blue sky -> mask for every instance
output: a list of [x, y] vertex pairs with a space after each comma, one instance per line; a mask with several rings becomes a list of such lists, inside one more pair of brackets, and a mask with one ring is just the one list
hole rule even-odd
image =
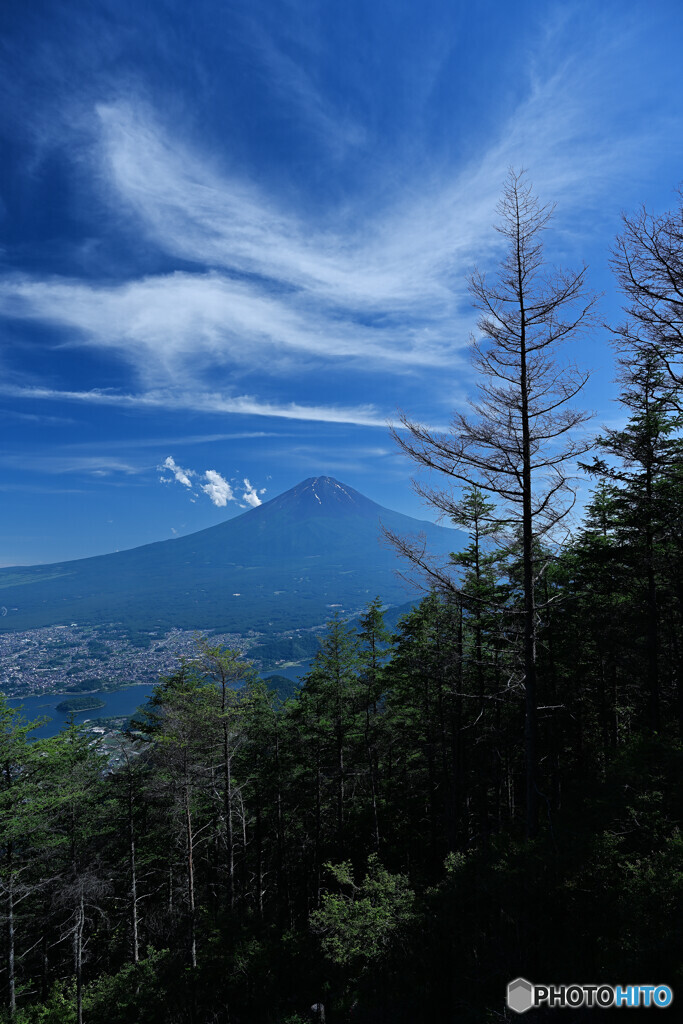
[[[399, 407], [432, 426], [444, 426], [474, 391], [466, 348], [477, 317], [467, 294], [467, 271], [494, 268], [500, 253], [494, 209], [508, 166], [526, 167], [540, 197], [558, 202], [546, 249], [551, 262], [576, 267], [587, 261], [603, 321], [618, 320], [620, 300], [609, 274], [607, 257], [623, 210], [668, 208], [683, 174], [683, 9], [678, 1], [588, 3], [323, 0], [63, 1], [4, 5], [1, 21], [0, 327], [0, 565], [45, 562], [121, 549], [208, 527], [313, 475], [330, 473], [381, 503], [421, 517], [431, 517], [410, 489], [411, 468], [392, 446], [385, 426]], [[568, 355], [594, 372], [583, 405], [596, 411], [595, 427], [619, 417], [607, 331], [597, 326]]]

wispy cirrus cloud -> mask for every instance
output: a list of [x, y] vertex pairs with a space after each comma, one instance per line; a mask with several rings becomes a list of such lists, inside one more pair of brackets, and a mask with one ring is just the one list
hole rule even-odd
[[502, 179], [510, 162], [532, 166], [535, 181], [555, 198], [568, 200], [567, 219], [580, 200], [604, 187], [604, 174], [619, 170], [625, 155], [634, 156], [641, 138], [615, 137], [613, 124], [609, 134], [599, 139], [601, 111], [581, 82], [585, 80], [575, 58], [529, 86], [529, 92], [490, 144], [454, 173], [415, 167], [415, 180], [392, 194], [370, 218], [362, 205], [362, 218], [345, 209], [341, 218], [329, 217], [324, 226], [307, 221], [249, 182], [212, 167], [211, 159], [166, 136], [147, 108], [126, 103], [98, 107], [105, 180], [118, 201], [124, 201], [153, 239], [166, 251], [201, 264], [251, 274], [296, 290], [296, 298], [308, 297], [336, 309], [411, 314], [436, 323], [464, 296], [466, 270], [496, 239], [490, 229]]
[[[167, 448], [171, 446], [185, 446], [200, 445], [230, 441], [237, 441], [287, 436], [274, 431], [235, 431], [237, 432], [164, 436], [126, 438], [124, 443], [126, 450], [151, 448]], [[65, 447], [74, 450], [87, 450], [95, 448], [99, 451], [122, 448], [122, 440], [112, 440], [82, 441], [68, 443]]]
[[100, 477], [107, 477], [115, 475], [135, 476], [143, 472], [146, 467], [121, 457], [101, 455], [76, 455], [60, 451], [46, 455], [7, 453], [0, 455], [0, 464], [28, 473], [45, 473], [50, 475], [73, 474]]
[[[665, 118], [640, 121], [618, 116], [632, 110], [632, 100], [612, 89], [612, 67], [606, 55], [618, 61], [621, 33], [598, 33], [584, 50], [565, 46], [568, 27], [560, 21], [549, 24], [539, 55], [529, 55], [525, 93], [494, 134], [457, 167], [444, 167], [414, 155], [397, 183], [378, 182], [376, 175], [386, 173], [380, 163], [368, 165], [367, 194], [357, 197], [356, 209], [347, 205], [313, 221], [287, 204], [183, 142], [166, 134], [149, 106], [127, 102], [98, 105], [103, 181], [117, 201], [124, 203], [164, 251], [201, 264], [254, 275], [296, 290], [296, 294], [343, 309], [416, 315], [433, 324], [454, 313], [465, 293], [465, 276], [473, 261], [497, 243], [491, 228], [501, 184], [509, 164], [529, 166], [538, 189], [559, 202], [561, 220], [570, 227], [577, 207], [605, 196], [605, 189], [625, 174], [625, 160], [632, 168], [648, 160], [643, 144], [663, 136], [670, 127]], [[377, 200], [368, 210], [368, 196], [377, 193]]]
[[[294, 59], [272, 33], [264, 30], [262, 19], [253, 16], [243, 20], [245, 31], [244, 43], [249, 46], [255, 58], [254, 65], [260, 65], [262, 76], [271, 94], [282, 108], [293, 111], [302, 127], [312, 132], [323, 148], [329, 151], [334, 158], [339, 158], [349, 150], [361, 146], [367, 139], [367, 129], [360, 121], [351, 117], [342, 104], [333, 104], [316, 82], [314, 74], [299, 60]], [[309, 38], [308, 55], [310, 65], [315, 66], [311, 50]], [[300, 34], [297, 39], [300, 48], [302, 40]]]
[[193, 377], [199, 377], [202, 367], [221, 365], [253, 369], [256, 360], [266, 360], [269, 372], [291, 370], [302, 357], [325, 361], [347, 360], [392, 367], [443, 365], [447, 358], [446, 348], [411, 325], [367, 327], [340, 313], [331, 319], [321, 311], [298, 309], [296, 300], [269, 294], [249, 283], [212, 272], [205, 274], [175, 273], [113, 286], [103, 286], [59, 280], [40, 281], [16, 277], [0, 281], [0, 313], [22, 319], [46, 321], [78, 332], [70, 338], [69, 345], [88, 345], [114, 350], [128, 358], [145, 381], [159, 383], [160, 373], [172, 380], [191, 363]]
[[[466, 276], [473, 263], [489, 256], [499, 241], [491, 226], [501, 182], [509, 164], [530, 166], [539, 191], [560, 201], [559, 225], [570, 250], [576, 209], [594, 208], [618, 179], [643, 161], [663, 127], [654, 120], [620, 127], [619, 111], [627, 101], [611, 91], [609, 105], [598, 99], [611, 74], [592, 50], [563, 55], [563, 26], [551, 28], [544, 44], [545, 64], [530, 62], [526, 90], [492, 137], [455, 167], [415, 160], [395, 183], [379, 182], [380, 168], [369, 161], [366, 192], [342, 207], [322, 214], [285, 200], [275, 187], [257, 186], [232, 165], [166, 129], [152, 106], [133, 97], [95, 104], [91, 117], [95, 173], [105, 202], [170, 260], [195, 264], [197, 269], [150, 275], [121, 283], [11, 275], [0, 281], [0, 314], [50, 324], [69, 332], [69, 342], [123, 356], [134, 372], [136, 386], [125, 396], [97, 388], [59, 392], [59, 397], [78, 401], [248, 414], [383, 426], [385, 418], [370, 406], [335, 406], [297, 401], [295, 383], [304, 368], [342, 366], [351, 373], [425, 374], [441, 368], [468, 373], [463, 353], [475, 321], [466, 290]], [[307, 73], [264, 36], [261, 56], [271, 75], [282, 77], [288, 95], [330, 134], [334, 120]], [[207, 389], [207, 379], [226, 372], [278, 379], [280, 401]], [[36, 387], [33, 397], [58, 397], [53, 389]]]
[[125, 408], [186, 410], [212, 414], [243, 414], [295, 420], [350, 424], [386, 428], [386, 419], [373, 405], [353, 406], [349, 407], [304, 405], [296, 402], [282, 403], [263, 401], [249, 395], [231, 396], [216, 392], [209, 392], [173, 390], [159, 390], [137, 393], [122, 393], [97, 388], [77, 391], [36, 386], [6, 385], [0, 384], [0, 393], [14, 398], [35, 399], [81, 403]]

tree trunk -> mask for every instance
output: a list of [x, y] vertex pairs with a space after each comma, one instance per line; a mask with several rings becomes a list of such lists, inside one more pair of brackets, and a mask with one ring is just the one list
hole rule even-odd
[[8, 979], [8, 1005], [10, 1020], [13, 1020], [16, 1012], [15, 950], [14, 882], [11, 844], [8, 849], [8, 874], [7, 897], [7, 923], [8, 945], [7, 957]]
[[321, 883], [321, 862], [320, 858], [321, 840], [321, 779], [320, 756], [318, 751], [317, 755], [316, 788], [316, 806], [315, 829], [315, 872], [316, 886], [315, 905], [317, 909], [320, 905]]
[[74, 967], [76, 982], [77, 1024], [83, 1024], [82, 985], [82, 956], [84, 921], [84, 903], [82, 890], [81, 890], [77, 915], [77, 920], [74, 932]]
[[524, 730], [526, 773], [526, 833], [528, 838], [533, 838], [538, 832], [538, 762], [536, 651], [532, 491], [528, 380], [526, 342], [526, 323], [520, 230], [520, 215], [518, 210], [517, 233], [517, 265], [521, 331], [520, 342], [520, 375], [522, 442], [522, 519], [524, 608], [523, 647], [525, 694], [525, 723]]
[[457, 654], [457, 664], [454, 674], [451, 666], [452, 676], [453, 702], [451, 717], [452, 776], [451, 791], [451, 809], [449, 815], [450, 826], [449, 845], [451, 852], [456, 850], [458, 843], [458, 836], [461, 829], [463, 781], [462, 725], [464, 672], [463, 657], [463, 606], [462, 599], [458, 597]]
[[[659, 732], [660, 724], [659, 666], [658, 659], [659, 633], [659, 626], [657, 585], [654, 564], [654, 539], [651, 527], [649, 523], [646, 534], [647, 580], [647, 663], [648, 685], [648, 723], [649, 731], [653, 734]], [[648, 491], [652, 485], [648, 478]]]
[[337, 704], [335, 730], [336, 736], [337, 771], [337, 842], [339, 855], [343, 856], [344, 842], [344, 810], [345, 788], [344, 745], [343, 713], [342, 698], [342, 681], [337, 671]]
[[133, 803], [132, 778], [129, 777], [128, 798], [129, 853], [131, 916], [131, 928], [133, 963], [139, 963], [139, 928], [138, 930], [136, 855], [135, 834], [133, 814]]
[[256, 875], [257, 897], [256, 903], [259, 919], [263, 919], [263, 890], [264, 882], [263, 859], [262, 816], [261, 798], [260, 788], [257, 781], [255, 789], [255, 832], [256, 854]]
[[223, 679], [222, 689], [223, 735], [224, 809], [226, 828], [227, 862], [228, 882], [228, 905], [231, 913], [234, 909], [235, 901], [235, 867], [234, 846], [232, 784], [231, 765], [232, 753], [230, 747], [229, 723], [225, 717], [226, 711], [226, 683]]
[[196, 918], [193, 849], [193, 838], [192, 821], [189, 796], [189, 788], [186, 788], [185, 795], [187, 858], [187, 876], [190, 934], [190, 950], [191, 966], [195, 969], [197, 965], [196, 950]]

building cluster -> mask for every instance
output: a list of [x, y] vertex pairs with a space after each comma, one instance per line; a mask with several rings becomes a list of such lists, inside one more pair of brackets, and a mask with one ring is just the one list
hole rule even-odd
[[[114, 624], [100, 627], [82, 626], [71, 624], [0, 634], [0, 689], [8, 696], [25, 696], [44, 693], [88, 691], [154, 681], [160, 676], [174, 671], [181, 657], [192, 658], [196, 652], [197, 632], [178, 629], [138, 632], [133, 637], [129, 631]], [[237, 634], [224, 633], [211, 636], [212, 642], [245, 651], [253, 640]]]

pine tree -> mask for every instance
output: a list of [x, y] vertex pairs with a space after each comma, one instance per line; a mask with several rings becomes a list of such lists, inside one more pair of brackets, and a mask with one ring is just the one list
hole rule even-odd
[[222, 743], [221, 697], [215, 684], [199, 676], [191, 663], [183, 663], [177, 673], [165, 679], [156, 688], [135, 724], [153, 741], [152, 759], [153, 773], [152, 782], [158, 799], [167, 808], [170, 845], [165, 854], [169, 879], [169, 904], [173, 899], [173, 850], [178, 847], [182, 852], [183, 873], [185, 877], [183, 895], [186, 911], [188, 960], [194, 970], [198, 964], [198, 943], [199, 897], [197, 856], [201, 846], [208, 842], [216, 803], [214, 778]]
[[255, 674], [251, 663], [243, 659], [240, 651], [219, 645], [211, 645], [204, 637], [197, 640], [198, 657], [193, 663], [193, 670], [218, 684], [220, 695], [220, 724], [222, 735], [223, 812], [227, 866], [227, 888], [229, 909], [234, 910], [236, 894], [235, 844], [234, 826], [236, 797], [233, 770], [233, 759], [244, 738], [242, 723], [245, 711], [244, 693], [241, 688], [254, 679]]
[[380, 826], [380, 788], [379, 765], [380, 704], [384, 687], [383, 667], [391, 655], [391, 634], [384, 621], [381, 598], [377, 596], [367, 607], [364, 613], [360, 616], [358, 636], [359, 646], [358, 660], [359, 666], [359, 709], [364, 718], [363, 739], [367, 761], [367, 771], [370, 787], [370, 795], [375, 853], [379, 851], [381, 839]]
[[322, 739], [330, 771], [334, 778], [336, 835], [336, 846], [342, 858], [345, 851], [345, 822], [347, 815], [346, 803], [348, 779], [353, 770], [353, 759], [358, 738], [357, 707], [357, 643], [354, 631], [347, 626], [336, 612], [329, 622], [305, 684], [305, 699], [312, 695], [318, 705], [318, 726], [322, 731]]
[[104, 901], [109, 892], [109, 883], [99, 873], [97, 858], [93, 857], [93, 846], [96, 840], [107, 835], [110, 827], [104, 799], [104, 781], [105, 757], [72, 719], [67, 729], [54, 738], [46, 748], [47, 758], [41, 771], [43, 787], [50, 797], [51, 807], [49, 825], [53, 838], [53, 856], [58, 871], [57, 886], [54, 896], [57, 914], [58, 942], [70, 944], [76, 992], [76, 1010], [77, 1024], [82, 1024], [84, 973], [91, 932], [97, 927], [104, 915]]
[[652, 348], [646, 346], [620, 359], [621, 402], [631, 415], [624, 429], [606, 431], [598, 440], [599, 447], [609, 459], [598, 457], [586, 468], [593, 474], [612, 481], [619, 486], [617, 493], [621, 507], [620, 528], [622, 542], [633, 558], [634, 584], [644, 599], [646, 628], [644, 638], [647, 687], [647, 728], [654, 733], [660, 728], [660, 683], [659, 660], [658, 560], [657, 541], [662, 527], [661, 484], [683, 457], [679, 441], [673, 436], [678, 424], [675, 408], [674, 390], [662, 360]]
[[30, 733], [41, 723], [24, 721], [18, 712], [8, 704], [4, 695], [0, 693], [0, 891], [3, 897], [6, 932], [7, 1007], [10, 1019], [14, 1019], [17, 1006], [17, 949], [20, 907], [42, 885], [40, 876], [35, 876], [35, 859], [39, 857], [41, 841], [46, 839], [45, 802], [39, 783], [40, 758], [38, 749], [30, 741]]

